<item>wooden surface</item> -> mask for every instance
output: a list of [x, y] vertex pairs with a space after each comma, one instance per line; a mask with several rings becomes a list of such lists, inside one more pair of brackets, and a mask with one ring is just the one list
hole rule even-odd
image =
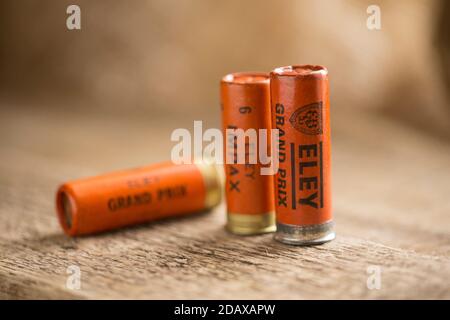
[[[333, 113], [333, 191], [337, 237], [335, 241], [317, 247], [293, 247], [274, 242], [271, 235], [248, 237], [233, 236], [224, 231], [224, 205], [211, 212], [181, 219], [175, 219], [128, 228], [96, 236], [73, 239], [64, 236], [57, 222], [54, 207], [54, 193], [58, 184], [66, 180], [168, 159], [172, 144], [169, 139], [172, 129], [182, 125], [192, 129], [192, 122], [171, 119], [163, 120], [148, 116], [119, 116], [50, 111], [43, 109], [23, 109], [1, 105], [0, 113], [0, 298], [217, 298], [232, 299], [249, 298], [280, 299], [327, 298], [420, 298], [431, 299], [450, 298], [450, 148], [449, 143], [426, 135], [382, 115]], [[66, 289], [66, 268], [75, 264], [81, 268], [81, 290]], [[381, 270], [381, 289], [369, 290], [366, 285], [368, 266], [379, 266]]]

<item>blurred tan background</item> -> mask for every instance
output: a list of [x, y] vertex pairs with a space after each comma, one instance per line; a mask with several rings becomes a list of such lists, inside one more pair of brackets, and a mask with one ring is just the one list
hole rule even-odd
[[[96, 111], [103, 113], [149, 114], [153, 117], [164, 117], [172, 113], [185, 114], [188, 120], [211, 118], [211, 126], [218, 126], [218, 81], [226, 73], [238, 71], [268, 71], [280, 65], [313, 63], [326, 65], [330, 69], [333, 114], [345, 108], [357, 112], [363, 109], [378, 109], [424, 130], [448, 137], [450, 124], [449, 90], [450, 86], [450, 22], [450, 6], [447, 1], [429, 0], [376, 1], [381, 8], [382, 30], [371, 31], [366, 28], [367, 8], [374, 1], [338, 0], [305, 1], [297, 0], [269, 1], [218, 1], [197, 0], [105, 1], [5, 0], [0, 2], [0, 91], [2, 100], [15, 104], [14, 108], [47, 108]], [[69, 31], [66, 27], [66, 9], [69, 4], [78, 4], [81, 8], [81, 30]]]

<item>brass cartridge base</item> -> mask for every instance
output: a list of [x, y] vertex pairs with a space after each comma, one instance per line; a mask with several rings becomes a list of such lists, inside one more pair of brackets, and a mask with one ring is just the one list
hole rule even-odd
[[335, 238], [334, 225], [333, 220], [325, 223], [316, 225], [304, 226], [300, 226], [285, 224], [277, 223], [277, 231], [274, 237], [274, 239], [280, 242], [292, 245], [316, 245], [324, 243], [332, 240]]
[[206, 189], [205, 204], [205, 209], [211, 209], [220, 203], [222, 198], [223, 178], [221, 178], [221, 173], [216, 165], [198, 162], [196, 165], [199, 169], [203, 177], [205, 184]]
[[239, 235], [253, 235], [274, 232], [276, 231], [275, 218], [275, 212], [269, 212], [262, 214], [246, 214], [228, 213], [227, 218], [227, 222], [226, 229], [232, 233]]

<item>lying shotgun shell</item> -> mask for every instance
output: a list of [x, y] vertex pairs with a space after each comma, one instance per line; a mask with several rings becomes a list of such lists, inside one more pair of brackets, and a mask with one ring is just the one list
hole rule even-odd
[[200, 164], [187, 164], [177, 165], [170, 162], [166, 162], [140, 168], [111, 173], [104, 175], [68, 182], [60, 186], [57, 192], [56, 201], [57, 211], [60, 223], [66, 234], [73, 236], [95, 233], [172, 216], [189, 214], [212, 208], [220, 202], [221, 194], [221, 187], [220, 178], [214, 165]]
[[306, 65], [281, 67], [271, 72], [271, 90], [272, 124], [273, 128], [279, 129], [279, 170], [275, 177], [275, 200], [277, 227], [275, 239], [284, 243], [300, 245], [317, 244], [332, 240], [336, 237], [333, 228], [331, 198], [331, 160], [329, 106], [329, 95], [328, 72], [326, 68], [319, 66]]
[[[271, 126], [270, 107], [270, 94], [269, 75], [265, 73], [236, 73], [225, 76], [221, 82], [222, 125], [224, 133], [224, 154], [234, 161], [225, 164], [226, 184], [225, 190], [227, 207], [227, 229], [235, 234], [248, 235], [275, 231], [275, 220], [273, 190], [273, 175], [261, 175], [261, 164], [258, 156], [256, 163], [250, 163], [248, 156], [253, 153], [259, 154], [255, 148], [259, 143], [252, 145], [245, 143], [245, 164], [237, 164], [237, 155], [236, 136], [227, 134], [227, 130], [234, 129], [255, 129], [257, 133], [260, 128], [269, 131]], [[270, 151], [270, 141], [268, 137], [267, 147]]]

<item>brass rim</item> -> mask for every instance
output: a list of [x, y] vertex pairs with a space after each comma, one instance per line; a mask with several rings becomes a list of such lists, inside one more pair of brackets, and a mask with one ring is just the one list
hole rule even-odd
[[217, 205], [221, 202], [222, 194], [222, 180], [219, 174], [219, 169], [214, 164], [196, 163], [196, 165], [199, 169], [202, 175], [205, 185], [206, 190], [205, 203], [205, 209], [211, 209]]
[[227, 216], [227, 222], [226, 229], [233, 233], [241, 235], [249, 235], [265, 233], [274, 232], [276, 231], [275, 218], [275, 212], [272, 211], [267, 213], [257, 214], [243, 214], [233, 213], [229, 212]]

